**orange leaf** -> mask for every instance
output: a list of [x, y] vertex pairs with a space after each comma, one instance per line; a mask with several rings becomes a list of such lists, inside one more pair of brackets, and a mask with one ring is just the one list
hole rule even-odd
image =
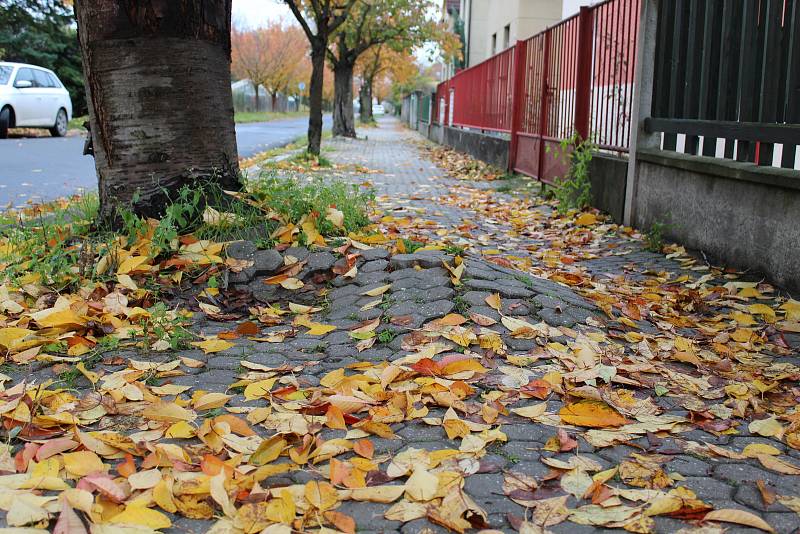
[[355, 443], [353, 449], [355, 453], [363, 457], [368, 459], [372, 459], [374, 454], [374, 446], [369, 440], [365, 439], [361, 439]]
[[326, 413], [326, 424], [329, 428], [334, 429], [346, 430], [346, 426], [343, 411], [335, 405], [330, 405]]
[[347, 534], [351, 534], [355, 533], [356, 524], [353, 518], [343, 513], [335, 511], [328, 511], [324, 513], [325, 518], [333, 524], [338, 530]]
[[614, 427], [624, 426], [628, 421], [619, 413], [606, 403], [599, 401], [584, 399], [572, 404], [567, 405], [561, 408], [559, 414], [563, 422], [580, 426], [597, 428]]
[[423, 358], [411, 366], [411, 368], [420, 374], [426, 376], [435, 376], [441, 373], [441, 369], [438, 363], [429, 358]]
[[132, 454], [126, 453], [124, 461], [117, 465], [117, 471], [119, 475], [126, 478], [135, 473], [136, 473], [136, 466], [134, 462]]
[[257, 335], [260, 333], [260, 329], [258, 325], [252, 321], [248, 321], [238, 325], [235, 329], [235, 332], [241, 335]]

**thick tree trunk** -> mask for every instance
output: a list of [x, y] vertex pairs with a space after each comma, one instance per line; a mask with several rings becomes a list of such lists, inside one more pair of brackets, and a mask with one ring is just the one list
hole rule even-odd
[[240, 188], [230, 77], [231, 0], [208, 2], [201, 0], [166, 1], [160, 0], [75, 0], [75, 7], [85, 76], [96, 169], [98, 174], [101, 218], [112, 223], [119, 220], [119, 209], [129, 207], [142, 216], [160, 216], [168, 202], [184, 185], [197, 186], [215, 183], [226, 189]]
[[360, 102], [360, 122], [367, 124], [374, 122], [374, 119], [372, 105], [372, 86], [370, 81], [364, 80], [361, 86], [359, 94]]
[[254, 90], [255, 96], [255, 112], [259, 112], [259, 84], [253, 83]]
[[273, 112], [278, 111], [278, 99], [277, 92], [271, 94], [271, 111]]
[[320, 155], [323, 123], [323, 115], [322, 111], [323, 101], [323, 89], [325, 58], [327, 42], [321, 46], [315, 45], [312, 46], [312, 71], [309, 89], [309, 117], [308, 140], [308, 152], [316, 155]]
[[355, 138], [356, 134], [354, 122], [353, 95], [353, 75], [354, 65], [341, 60], [339, 64], [334, 67], [334, 99], [333, 122], [333, 135]]

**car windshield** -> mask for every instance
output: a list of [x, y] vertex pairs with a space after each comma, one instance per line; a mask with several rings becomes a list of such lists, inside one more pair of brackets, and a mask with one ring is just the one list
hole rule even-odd
[[0, 85], [6, 85], [10, 78], [13, 68], [10, 66], [4, 65], [0, 65]]

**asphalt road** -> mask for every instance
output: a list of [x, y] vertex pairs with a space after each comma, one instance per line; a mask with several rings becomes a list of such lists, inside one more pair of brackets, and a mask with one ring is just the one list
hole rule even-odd
[[[84, 136], [74, 136], [62, 138], [43, 137], [37, 138], [11, 138], [0, 141], [0, 207], [25, 205], [29, 201], [50, 200], [84, 190], [96, 189], [97, 184], [93, 158], [82, 155]], [[240, 156], [245, 157], [274, 148], [286, 145], [307, 132], [308, 118], [296, 118], [259, 123], [236, 124], [237, 144]], [[330, 116], [325, 116], [325, 127], [330, 128]]]

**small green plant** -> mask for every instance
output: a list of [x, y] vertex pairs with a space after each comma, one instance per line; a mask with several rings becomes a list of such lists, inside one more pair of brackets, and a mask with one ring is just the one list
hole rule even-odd
[[405, 238], [400, 241], [402, 241], [406, 252], [410, 254], [423, 247], [424, 243]]
[[397, 335], [395, 331], [391, 329], [387, 328], [377, 334], [377, 339], [379, 343], [386, 344], [390, 343], [394, 340]]
[[664, 232], [669, 229], [669, 225], [656, 220], [644, 234], [644, 238], [647, 250], [655, 253], [659, 253], [663, 250], [664, 244]]
[[450, 245], [446, 247], [445, 246], [444, 251], [445, 253], [456, 256], [462, 256], [465, 251], [466, 250], [462, 247], [454, 245]]
[[324, 168], [332, 167], [332, 164], [330, 160], [324, 156], [320, 155], [316, 155], [306, 151], [303, 151], [291, 158], [290, 162], [304, 166], [326, 167]]
[[461, 295], [456, 295], [453, 300], [453, 302], [455, 307], [455, 311], [460, 314], [464, 315], [469, 313], [470, 305], [468, 301]]
[[158, 302], [152, 307], [148, 309], [150, 316], [140, 321], [145, 348], [150, 349], [154, 348], [163, 350], [168, 349], [177, 350], [188, 347], [188, 341], [194, 337], [192, 333], [185, 328], [185, 318], [178, 315], [176, 311], [167, 309], [166, 305], [162, 302]]
[[562, 214], [574, 209], [580, 210], [589, 206], [591, 202], [591, 184], [589, 174], [589, 166], [596, 148], [590, 140], [582, 140], [577, 133], [570, 138], [561, 141], [555, 158], [565, 160], [569, 165], [569, 171], [567, 175], [557, 180], [554, 195], [558, 201], [557, 210]]

